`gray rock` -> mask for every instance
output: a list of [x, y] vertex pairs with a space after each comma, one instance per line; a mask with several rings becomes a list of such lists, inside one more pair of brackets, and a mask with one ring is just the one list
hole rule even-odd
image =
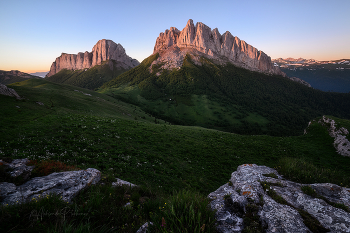
[[225, 198], [229, 195], [234, 203], [238, 203], [243, 210], [247, 202], [246, 197], [240, 195], [234, 190], [232, 186], [225, 184], [218, 189], [214, 192], [210, 193], [208, 197], [212, 200], [210, 204], [212, 210], [216, 210], [216, 214], [215, 216], [218, 223], [218, 228], [216, 229], [220, 232], [240, 232], [243, 228], [243, 219], [239, 215], [239, 211], [235, 211], [231, 208], [225, 204]]
[[304, 80], [300, 79], [296, 77], [287, 77], [293, 81], [297, 82], [309, 87], [312, 87], [311, 84], [310, 84]]
[[26, 158], [24, 159], [16, 159], [14, 160], [10, 163], [8, 165], [9, 168], [13, 169], [10, 173], [11, 176], [13, 177], [17, 177], [22, 176], [24, 180], [28, 179], [31, 173], [35, 166], [27, 166], [26, 164], [30, 163], [28, 162], [30, 161]]
[[262, 222], [268, 226], [266, 232], [287, 232], [294, 233], [311, 232], [305, 225], [302, 218], [298, 212], [298, 211], [286, 205], [279, 204], [267, 195], [263, 195], [264, 203], [262, 210], [259, 213]]
[[[303, 193], [302, 188], [306, 184], [300, 184], [283, 179], [274, 169], [264, 166], [260, 166], [253, 164], [245, 164], [238, 167], [236, 171], [232, 173], [230, 183], [223, 185], [207, 196], [211, 199], [210, 205], [211, 209], [216, 210], [217, 230], [220, 232], [241, 232], [245, 226], [242, 220], [247, 213], [247, 205], [254, 202], [259, 208], [258, 214], [262, 225], [267, 232], [311, 232], [305, 224], [303, 219], [297, 210], [303, 210], [319, 221], [320, 224], [331, 232], [350, 232], [350, 213], [329, 204], [321, 199], [312, 197]], [[326, 183], [324, 184], [311, 184], [310, 187], [314, 189], [318, 195], [320, 195], [332, 202], [350, 206], [350, 189], [333, 184]], [[267, 195], [273, 191], [278, 195], [284, 199], [287, 203], [286, 205], [278, 203], [271, 197]], [[268, 190], [267, 186], [263, 186], [260, 182], [268, 182], [270, 186], [271, 190]], [[232, 199], [231, 203], [225, 200], [228, 196]], [[273, 178], [269, 176], [278, 177]]]
[[136, 233], [146, 233], [148, 229], [149, 225], [153, 225], [153, 223], [151, 222], [147, 222], [141, 226], [137, 231]]
[[21, 98], [14, 89], [10, 88], [7, 87], [7, 86], [0, 83], [0, 93], [1, 95], [5, 95], [15, 97], [18, 99], [22, 99]]
[[1, 203], [2, 205], [28, 202], [29, 201], [47, 196], [47, 195], [54, 194], [61, 196], [62, 200], [69, 202], [76, 196], [79, 191], [93, 184], [96, 184], [101, 178], [101, 173], [97, 169], [91, 168], [86, 169], [88, 170], [73, 171], [61, 172], [57, 173], [53, 173], [47, 176], [41, 177], [36, 177], [22, 185], [18, 186], [14, 188], [14, 184], [10, 184], [5, 182], [0, 183], [0, 188], [3, 199]]
[[9, 173], [11, 177], [17, 177], [22, 176], [23, 180], [25, 180], [29, 179], [30, 176], [32, 171], [34, 168], [34, 166], [27, 166], [26, 164], [30, 163], [28, 162], [30, 161], [26, 158], [27, 159], [16, 159], [14, 160], [10, 163], [0, 160], [0, 161], [3, 165], [11, 170], [7, 173]]
[[350, 188], [341, 187], [337, 185], [328, 183], [324, 183], [322, 184], [312, 184], [311, 186], [318, 194], [323, 196], [332, 202], [339, 203], [343, 204], [350, 208]]
[[12, 194], [16, 192], [16, 185], [12, 183], [5, 182], [1, 182], [0, 185], [0, 197], [2, 198]]
[[322, 124], [328, 128], [329, 135], [334, 138], [334, 142], [333, 144], [338, 154], [342, 155], [343, 156], [350, 156], [350, 143], [348, 139], [346, 137], [349, 133], [349, 132], [346, 128], [342, 127], [338, 129], [336, 127], [336, 122], [332, 119], [331, 119], [324, 116], [318, 122]]
[[132, 187], [136, 187], [138, 186], [127, 181], [122, 180], [118, 178], [117, 177], [117, 182], [113, 182], [112, 185], [113, 186], [120, 186], [124, 185]]

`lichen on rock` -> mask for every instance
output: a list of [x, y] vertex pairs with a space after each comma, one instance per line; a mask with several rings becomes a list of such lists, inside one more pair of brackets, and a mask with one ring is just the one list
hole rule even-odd
[[[307, 185], [285, 180], [275, 169], [264, 166], [260, 166], [253, 164], [243, 164], [237, 168], [237, 171], [233, 172], [231, 176], [230, 182], [220, 187], [215, 191], [209, 194], [211, 201], [210, 205], [213, 210], [216, 210], [217, 228], [219, 232], [241, 232], [248, 227], [252, 228], [258, 231], [275, 232], [311, 232], [315, 230], [326, 232], [350, 232], [350, 213], [342, 209], [334, 206], [341, 205], [350, 207], [350, 189], [331, 184], [314, 184], [308, 185], [314, 189], [318, 196], [314, 197], [304, 193], [301, 188]], [[251, 214], [253, 208], [257, 212], [258, 220], [255, 221], [255, 226], [247, 216]], [[229, 196], [233, 200], [229, 202], [224, 200]], [[331, 202], [338, 204], [331, 206]], [[250, 207], [254, 204], [254, 208]]]

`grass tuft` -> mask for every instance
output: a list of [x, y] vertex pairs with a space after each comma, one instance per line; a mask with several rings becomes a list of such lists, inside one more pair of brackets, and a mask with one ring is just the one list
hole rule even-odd
[[214, 223], [215, 221], [214, 212], [210, 209], [209, 204], [209, 200], [205, 196], [196, 192], [185, 190], [175, 193], [160, 206], [157, 212], [152, 214], [151, 219], [154, 224], [151, 228], [154, 232], [216, 232]]
[[285, 157], [280, 159], [279, 163], [280, 167], [278, 168], [278, 172], [284, 175], [284, 178], [292, 180], [301, 183], [332, 183], [348, 187], [350, 186], [350, 181], [349, 177], [344, 176], [343, 172], [336, 169], [327, 168], [319, 166], [317, 166], [311, 162], [303, 158], [297, 158]]

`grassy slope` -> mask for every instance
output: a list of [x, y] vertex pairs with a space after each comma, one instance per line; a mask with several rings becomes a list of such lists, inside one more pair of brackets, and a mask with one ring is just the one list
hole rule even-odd
[[[0, 69], [0, 83], [5, 85], [12, 84], [12, 83], [24, 81], [29, 79], [30, 78], [25, 78], [18, 76], [8, 74], [4, 75], [1, 75], [1, 73], [5, 73], [7, 71], [1, 71]], [[27, 75], [31, 77], [32, 78], [40, 78], [37, 76], [29, 75], [29, 74]]]
[[298, 135], [302, 133], [309, 120], [324, 114], [330, 114], [349, 119], [350, 113], [348, 106], [350, 102], [350, 94], [328, 93], [309, 88], [280, 76], [270, 76], [236, 67], [232, 65], [220, 66], [214, 64], [208, 60], [202, 59], [203, 66], [197, 66], [191, 60], [190, 56], [186, 57], [183, 67], [179, 70], [167, 71], [156, 77], [159, 68], [153, 67], [154, 72], [150, 74], [148, 69], [153, 61], [159, 55], [155, 54], [146, 59], [137, 67], [104, 84], [98, 91], [132, 103], [140, 105], [146, 111], [174, 123], [185, 125], [195, 125], [243, 134]]
[[[13, 88], [25, 99], [20, 101], [7, 96], [1, 96], [1, 104], [2, 108], [1, 115], [1, 120], [4, 125], [1, 130], [4, 132], [10, 127], [22, 127], [35, 121], [40, 121], [48, 117], [52, 117], [61, 116], [67, 114], [71, 114], [87, 116], [112, 117], [116, 117], [124, 119], [135, 119], [135, 117], [141, 121], [154, 121], [154, 118], [140, 110], [138, 107], [127, 104], [105, 95], [101, 94], [85, 89], [68, 85], [52, 83], [43, 79], [32, 79], [10, 85], [8, 86]], [[41, 105], [36, 102], [42, 102], [45, 105]]]
[[[143, 224], [150, 221], [154, 223], [152, 232], [178, 232], [187, 231], [196, 232], [205, 225], [205, 232], [215, 232], [213, 213], [207, 210], [207, 195], [229, 180], [231, 173], [242, 163], [253, 163], [274, 167], [286, 178], [305, 183], [328, 182], [350, 187], [349, 171], [350, 159], [336, 154], [332, 144], [333, 140], [324, 128], [315, 121], [310, 126], [306, 135], [289, 137], [255, 136], [245, 136], [198, 127], [170, 125], [158, 119], [159, 124], [154, 124], [154, 117], [147, 116], [140, 108], [122, 102], [108, 96], [84, 89], [61, 84], [56, 84], [43, 80], [29, 80], [9, 86], [27, 99], [21, 101], [5, 96], [0, 96], [1, 111], [0, 116], [0, 157], [27, 158], [41, 160], [58, 160], [82, 168], [93, 167], [103, 171], [102, 183], [90, 187], [82, 192], [69, 204], [61, 201], [59, 197], [51, 196], [22, 205], [0, 207], [0, 229], [5, 232], [135, 232]], [[123, 188], [112, 188], [111, 184], [116, 177], [144, 186], [130, 190]], [[350, 120], [336, 119], [340, 126], [350, 128]], [[123, 207], [129, 201], [133, 201], [129, 208]], [[37, 100], [44, 103], [44, 106], [37, 104]]]
[[[137, 107], [123, 103], [102, 94], [61, 84], [55, 84], [42, 80], [35, 80], [33, 85], [28, 81], [12, 86], [19, 94], [26, 97], [27, 101], [17, 101], [13, 98], [0, 95], [0, 100], [3, 111], [1, 113], [0, 156], [10, 156], [16, 158], [28, 157], [32, 159], [55, 159], [85, 168], [94, 167], [131, 182], [155, 188], [160, 187], [166, 192], [184, 189], [197, 190], [204, 194], [211, 192], [227, 181], [238, 166], [244, 163], [254, 163], [274, 167], [279, 167], [280, 171], [295, 180], [307, 182], [331, 182], [350, 186], [349, 159], [336, 154], [332, 144], [332, 139], [318, 123], [311, 124], [308, 135], [289, 137], [253, 136], [245, 136], [197, 127], [182, 126], [163, 124], [154, 124], [154, 118], [146, 115]], [[299, 174], [300, 164], [324, 171], [317, 174]], [[86, 93], [91, 93], [92, 97], [84, 95], [74, 89], [78, 89]], [[37, 105], [35, 101], [43, 102], [45, 106]], [[54, 104], [52, 108], [50, 98]], [[296, 164], [295, 168], [289, 165]], [[348, 125], [348, 120], [343, 120]], [[143, 116], [147, 119], [139, 118]]]
[[[116, 66], [119, 64], [115, 61], [104, 61], [101, 65], [97, 65], [85, 71], [85, 69], [72, 71], [66, 69], [62, 70], [56, 74], [46, 78], [46, 80], [58, 83], [62, 83], [76, 86], [92, 90], [96, 89], [119, 75], [123, 73], [128, 70]], [[113, 67], [113, 70], [109, 67]]]

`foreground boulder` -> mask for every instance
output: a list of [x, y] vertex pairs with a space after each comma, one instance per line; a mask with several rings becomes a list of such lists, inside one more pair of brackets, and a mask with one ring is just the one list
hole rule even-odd
[[350, 206], [350, 189], [333, 184], [300, 184], [283, 179], [274, 169], [264, 166], [260, 166], [253, 164], [245, 164], [238, 167], [236, 172], [232, 172], [230, 182], [222, 186], [208, 196], [211, 200], [211, 209], [216, 210], [217, 228], [218, 232], [240, 232], [244, 229], [253, 232], [265, 231], [268, 232], [350, 232], [350, 213], [347, 211]]
[[77, 195], [79, 191], [87, 187], [100, 181], [101, 177], [101, 174], [99, 170], [92, 168], [85, 169], [87, 170], [72, 171], [53, 173], [47, 176], [41, 177], [36, 177], [21, 185], [17, 186], [15, 184], [6, 182], [0, 182], [0, 198], [2, 205], [9, 205], [19, 203], [23, 203], [28, 202], [32, 200], [41, 198], [51, 194], [55, 194], [61, 196], [62, 200], [69, 202]]

